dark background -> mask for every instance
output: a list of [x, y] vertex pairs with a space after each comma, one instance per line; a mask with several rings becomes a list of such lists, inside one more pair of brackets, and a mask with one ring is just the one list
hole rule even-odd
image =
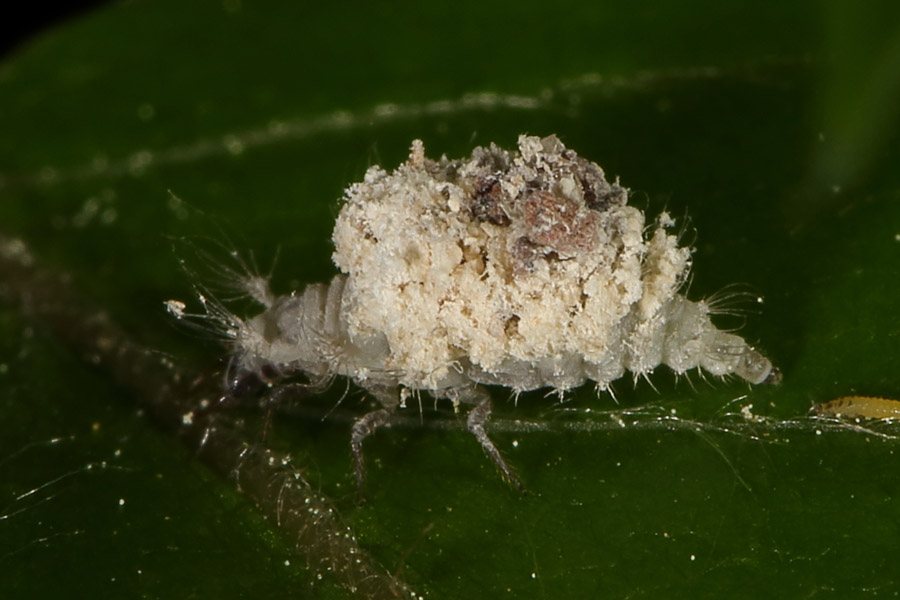
[[[52, 27], [57, 26], [86, 12], [98, 6], [108, 3], [110, 0], [69, 0], [65, 2], [41, 2], [11, 3], [0, 20], [0, 59], [15, 52], [43, 30]], [[9, 9], [14, 7], [14, 13]]]

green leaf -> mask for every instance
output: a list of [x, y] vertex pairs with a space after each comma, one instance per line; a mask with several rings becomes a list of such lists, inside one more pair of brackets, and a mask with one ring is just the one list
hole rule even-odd
[[[368, 404], [356, 388], [324, 422], [321, 417], [345, 394], [344, 382], [276, 418], [265, 444], [292, 456], [309, 487], [328, 496], [386, 582], [394, 575], [425, 597], [748, 597], [896, 593], [898, 428], [889, 423], [843, 423], [807, 417], [811, 405], [849, 394], [900, 398], [900, 186], [897, 94], [900, 38], [895, 5], [795, 2], [745, 8], [712, 2], [660, 2], [636, 8], [630, 3], [279, 4], [156, 0], [115, 4], [47, 34], [0, 65], [0, 235], [23, 238], [44, 270], [67, 273], [77, 294], [107, 313], [129, 339], [216, 386], [225, 364], [221, 346], [174, 325], [162, 302], [195, 295], [172, 240], [212, 238], [254, 257], [280, 294], [332, 276], [330, 233], [342, 190], [376, 163], [391, 169], [406, 157], [411, 139], [423, 138], [428, 155], [458, 157], [489, 141], [512, 148], [519, 133], [555, 134], [633, 191], [632, 202], [653, 216], [664, 208], [687, 223], [685, 241], [696, 238], [691, 298], [707, 296], [734, 282], [746, 285], [766, 302], [750, 305], [740, 333], [761, 347], [785, 375], [780, 386], [752, 387], [736, 382], [677, 381], [661, 368], [648, 383], [618, 382], [615, 400], [586, 386], [562, 404], [537, 392], [513, 400], [497, 389], [492, 436], [530, 490], [524, 496], [506, 486], [449, 406], [426, 404], [367, 441], [367, 503], [357, 507], [351, 473], [349, 426]], [[116, 377], [105, 358], [94, 365], [75, 335], [84, 312], [55, 309], [53, 325], [18, 295], [20, 280], [0, 273], [0, 403], [0, 560], [2, 597], [56, 597], [61, 588], [85, 596], [202, 597], [350, 597], [350, 574], [305, 567], [320, 553], [279, 524], [252, 493], [252, 475], [266, 477], [263, 466], [233, 464], [246, 478], [242, 487], [200, 463], [203, 453], [151, 419], [146, 398], [163, 390], [163, 379]], [[247, 448], [261, 448], [260, 410], [229, 408], [221, 419], [248, 422]], [[273, 477], [258, 489], [278, 490], [286, 479]]]

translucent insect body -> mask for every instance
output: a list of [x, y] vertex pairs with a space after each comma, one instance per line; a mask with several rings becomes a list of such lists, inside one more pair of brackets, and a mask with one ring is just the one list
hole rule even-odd
[[900, 401], [886, 398], [866, 396], [844, 396], [819, 405], [814, 408], [816, 415], [827, 417], [838, 417], [869, 419], [900, 419]]
[[642, 211], [627, 204], [627, 189], [607, 181], [601, 168], [567, 149], [557, 137], [520, 137], [515, 154], [497, 147], [477, 147], [467, 159], [426, 159], [422, 141], [414, 141], [409, 159], [390, 174], [377, 165], [369, 169], [363, 181], [348, 187], [333, 233], [334, 261], [341, 271], [329, 284], [312, 284], [301, 292], [275, 297], [254, 277], [245, 288], [266, 310], [246, 320], [226, 312], [214, 316], [229, 329], [236, 382], [249, 373], [265, 379], [302, 373], [315, 380], [344, 375], [375, 396], [383, 407], [360, 418], [353, 427], [352, 444], [359, 483], [363, 477], [362, 440], [387, 420], [408, 392], [426, 391], [439, 398], [472, 405], [467, 426], [508, 479], [519, 483], [484, 430], [492, 402], [483, 385], [503, 385], [516, 392], [549, 387], [561, 393], [591, 380], [603, 391], [626, 371], [645, 378], [661, 363], [680, 374], [699, 367], [717, 376], [736, 375], [753, 384], [776, 380], [778, 373], [767, 359], [737, 335], [718, 330], [710, 320], [711, 307], [678, 294], [690, 268], [691, 248], [679, 247], [672, 220], [665, 213], [648, 229]]

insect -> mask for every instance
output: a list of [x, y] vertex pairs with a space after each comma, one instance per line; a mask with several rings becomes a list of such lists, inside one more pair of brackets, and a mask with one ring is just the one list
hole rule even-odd
[[232, 355], [229, 384], [236, 392], [263, 382], [271, 385], [299, 373], [316, 382], [344, 375], [376, 397], [381, 407], [359, 418], [352, 427], [351, 444], [358, 486], [364, 479], [363, 443], [412, 394], [428, 393], [437, 399], [449, 399], [455, 407], [470, 405], [466, 425], [507, 480], [522, 486], [485, 430], [493, 407], [485, 386], [507, 386], [514, 394], [545, 387], [561, 394], [590, 380], [602, 391], [626, 372], [645, 379], [662, 363], [679, 374], [698, 368], [717, 376], [734, 375], [753, 384], [778, 381], [780, 374], [767, 358], [735, 334], [717, 329], [710, 319], [716, 308], [712, 301], [692, 301], [678, 293], [690, 271], [692, 248], [680, 247], [672, 219], [665, 212], [647, 228], [643, 212], [627, 203], [628, 191], [617, 182], [608, 182], [601, 168], [566, 148], [557, 137], [520, 136], [514, 153], [493, 145], [475, 148], [469, 157], [455, 160], [426, 158], [421, 140], [413, 142], [408, 160], [390, 173], [376, 165], [346, 190], [333, 232], [334, 260], [341, 273], [332, 279], [280, 297], [270, 293], [267, 279], [248, 275], [239, 285], [263, 308], [250, 318], [235, 316], [220, 304], [203, 298], [207, 316], [224, 332]]
[[813, 411], [819, 416], [876, 419], [900, 419], [900, 401], [886, 398], [865, 396], [844, 396], [816, 406]]

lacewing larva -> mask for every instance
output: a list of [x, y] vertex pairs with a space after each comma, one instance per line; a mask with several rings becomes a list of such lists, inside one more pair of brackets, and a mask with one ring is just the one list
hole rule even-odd
[[[471, 405], [467, 426], [507, 479], [519, 483], [484, 429], [493, 408], [486, 385], [505, 386], [515, 393], [547, 387], [561, 394], [592, 380], [601, 391], [628, 372], [646, 378], [663, 363], [679, 375], [698, 368], [717, 376], [734, 375], [753, 384], [778, 381], [780, 374], [770, 361], [738, 335], [718, 329], [710, 319], [717, 309], [716, 301], [691, 301], [679, 292], [690, 270], [693, 248], [680, 246], [667, 212], [647, 226], [643, 211], [627, 204], [628, 191], [617, 182], [608, 182], [601, 168], [566, 148], [556, 136], [540, 137], [519, 136], [517, 153], [492, 146], [475, 148], [469, 158], [426, 158], [422, 141], [414, 140], [408, 160], [390, 173], [376, 165], [346, 191], [333, 233], [334, 261], [341, 272], [329, 284], [319, 283], [280, 297], [269, 292], [268, 281], [248, 269], [234, 282], [263, 309], [249, 319], [233, 314], [219, 302], [201, 295], [205, 315], [226, 338], [232, 355], [229, 379], [233, 394], [300, 374], [315, 382], [345, 375], [379, 400], [382, 407], [356, 420], [350, 437], [358, 484], [365, 474], [361, 443], [413, 395], [424, 391], [437, 398]], [[176, 318], [186, 316], [181, 304], [168, 303]]]
[[816, 406], [814, 410], [817, 416], [871, 419], [900, 419], [900, 401], [881, 397], [863, 396], [844, 396]]

